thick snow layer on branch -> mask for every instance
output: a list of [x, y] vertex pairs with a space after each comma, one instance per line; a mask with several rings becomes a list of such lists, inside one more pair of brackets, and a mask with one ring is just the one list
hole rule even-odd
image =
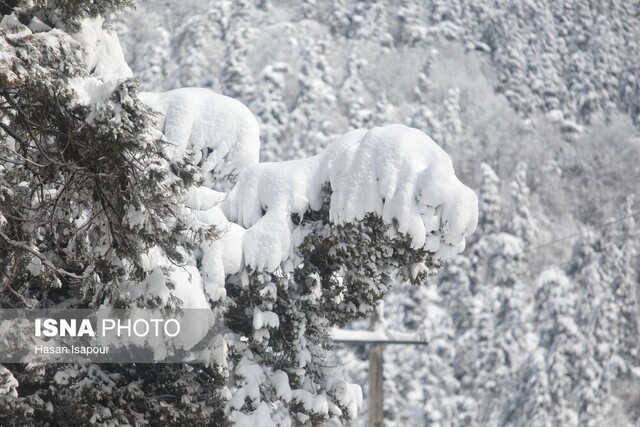
[[83, 21], [79, 32], [74, 34], [73, 37], [82, 44], [85, 50], [85, 60], [89, 73], [105, 82], [110, 81], [115, 81], [127, 78], [132, 77], [132, 72], [126, 61], [120, 44], [116, 32], [111, 29], [104, 28], [104, 19], [100, 17], [93, 19], [87, 19]]
[[84, 49], [85, 61], [89, 77], [74, 77], [70, 83], [72, 88], [77, 92], [79, 103], [88, 105], [93, 111], [88, 120], [92, 120], [102, 105], [112, 94], [118, 83], [133, 76], [132, 72], [126, 61], [116, 33], [110, 29], [104, 28], [104, 19], [99, 17], [94, 19], [86, 19], [82, 22], [80, 31], [73, 34], [74, 39], [80, 43]]
[[174, 152], [179, 157], [187, 148], [195, 152], [197, 161], [203, 170], [206, 184], [211, 186], [219, 179], [234, 179], [244, 168], [258, 162], [259, 154], [259, 125], [252, 113], [239, 101], [202, 88], [183, 88], [161, 93], [143, 93], [139, 96], [150, 107], [161, 113], [158, 126], [170, 143], [174, 145]]
[[228, 196], [223, 208], [229, 220], [248, 228], [243, 243], [245, 262], [251, 268], [273, 270], [291, 255], [293, 226], [291, 215], [322, 208], [323, 190], [327, 185], [331, 188], [330, 219], [333, 223], [340, 224], [361, 220], [369, 213], [375, 214], [391, 225], [397, 223], [394, 231], [410, 236], [413, 247], [426, 249], [434, 253], [436, 258], [447, 259], [464, 249], [465, 238], [475, 230], [477, 222], [477, 196], [456, 178], [450, 157], [422, 131], [401, 125], [392, 125], [368, 130], [358, 130], [347, 133], [318, 155], [308, 159], [288, 162], [254, 164], [248, 167]]

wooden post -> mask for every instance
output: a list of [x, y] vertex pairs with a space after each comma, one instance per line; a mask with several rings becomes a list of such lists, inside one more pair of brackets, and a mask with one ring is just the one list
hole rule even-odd
[[371, 345], [369, 356], [369, 410], [367, 427], [382, 427], [384, 422], [383, 403], [383, 366], [384, 358], [383, 354], [384, 346], [383, 344], [376, 343]]
[[358, 331], [335, 329], [332, 332], [332, 337], [336, 343], [360, 345], [365, 344], [369, 344], [369, 369], [368, 373], [369, 389], [368, 399], [369, 405], [367, 427], [382, 427], [384, 424], [384, 406], [383, 385], [384, 375], [383, 371], [384, 359], [384, 348], [388, 345], [428, 345], [427, 341], [416, 334], [398, 333], [390, 333], [386, 330], [376, 330], [376, 327], [382, 317], [383, 310], [382, 303], [377, 307], [372, 319], [370, 331]]

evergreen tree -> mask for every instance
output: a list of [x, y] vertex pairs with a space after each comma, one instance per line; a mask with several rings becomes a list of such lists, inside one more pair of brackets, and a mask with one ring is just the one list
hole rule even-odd
[[[99, 304], [102, 298], [110, 298], [109, 286], [144, 279], [149, 272], [143, 267], [140, 254], [150, 247], [158, 246], [170, 257], [180, 261], [180, 247], [190, 244], [181, 236], [187, 225], [180, 219], [180, 198], [199, 178], [198, 172], [183, 159], [168, 159], [164, 151], [165, 143], [157, 137], [151, 112], [137, 99], [137, 88], [121, 55], [117, 64], [87, 63], [85, 57], [71, 52], [91, 49], [64, 32], [51, 30], [32, 34], [13, 14], [3, 17], [3, 47], [14, 66], [2, 68], [2, 128], [4, 143], [0, 149], [8, 167], [3, 168], [0, 192], [2, 199], [1, 253], [5, 261], [0, 276], [5, 292], [20, 300], [19, 304], [39, 304], [48, 294], [47, 289], [54, 288], [60, 296], [87, 295], [87, 285], [94, 287], [93, 300], [80, 299], [85, 304]], [[71, 85], [72, 79], [112, 78], [114, 74], [122, 76], [115, 87], [103, 84], [103, 90], [111, 90], [103, 103], [78, 104], [78, 87]], [[44, 19], [69, 13], [66, 8], [50, 11], [36, 9], [20, 12], [20, 19], [28, 22], [39, 16]], [[97, 43], [108, 43], [116, 37], [100, 28], [101, 21], [82, 23], [86, 31], [98, 31]], [[67, 21], [56, 21], [68, 28], [79, 28], [81, 17], [104, 9], [96, 6]], [[25, 274], [27, 265], [36, 265], [31, 274]], [[167, 191], [176, 198], [166, 198]]]
[[239, 100], [248, 105], [255, 97], [255, 84], [253, 78], [252, 72], [247, 63], [248, 47], [250, 31], [246, 18], [248, 6], [244, 0], [233, 4], [234, 8], [231, 19], [230, 28], [228, 32], [228, 43], [225, 50], [225, 54], [220, 76], [220, 81], [222, 93], [228, 96]]
[[273, 161], [282, 159], [285, 140], [285, 133], [287, 129], [289, 112], [286, 104], [284, 100], [284, 92], [286, 83], [285, 79], [291, 71], [290, 67], [284, 63], [275, 63], [268, 66], [262, 71], [261, 78], [259, 85], [258, 98], [251, 104], [251, 108], [258, 118], [261, 124], [261, 158], [265, 161]]
[[363, 95], [366, 91], [364, 84], [358, 74], [367, 62], [352, 55], [349, 60], [347, 67], [347, 73], [340, 92], [340, 100], [346, 106], [349, 123], [350, 128], [355, 129], [366, 128], [371, 122], [373, 113], [365, 107], [365, 102]]
[[576, 425], [578, 420], [576, 393], [579, 373], [578, 363], [584, 355], [586, 344], [585, 336], [580, 332], [575, 320], [576, 312], [576, 287], [560, 269], [553, 269], [545, 272], [537, 281], [533, 310], [533, 319], [538, 328], [539, 343], [536, 349], [532, 350], [524, 361], [519, 376], [514, 384], [516, 391], [511, 397], [504, 415], [504, 424], [543, 425]]
[[373, 116], [373, 124], [377, 126], [387, 125], [394, 122], [393, 118], [395, 110], [394, 106], [388, 102], [386, 95], [383, 93], [380, 97], [376, 102], [376, 106], [375, 112]]
[[331, 2], [328, 15], [326, 19], [328, 23], [331, 34], [335, 37], [341, 36], [345, 37], [347, 35], [351, 21], [350, 15], [344, 0], [336, 0]]
[[384, 2], [380, 0], [356, 0], [354, 9], [350, 18], [350, 27], [348, 33], [350, 38], [377, 42], [386, 49], [393, 45], [393, 38], [390, 33]]
[[316, 0], [302, 0], [300, 7], [300, 14], [303, 20], [304, 19], [314, 19], [317, 7], [316, 2]]
[[145, 18], [156, 22], [150, 34], [144, 34], [144, 39], [139, 40], [140, 48], [132, 65], [132, 67], [141, 71], [138, 76], [142, 90], [156, 90], [164, 87], [169, 75], [169, 70], [172, 65], [169, 56], [171, 36], [164, 26], [161, 14], [151, 14]]
[[441, 122], [441, 136], [439, 142], [443, 148], [450, 150], [450, 149], [459, 147], [463, 137], [462, 135], [463, 129], [460, 114], [460, 91], [457, 87], [449, 90], [444, 102], [444, 111], [443, 118]]
[[638, 233], [635, 218], [634, 204], [635, 198], [630, 194], [626, 199], [621, 211], [622, 225], [617, 241], [616, 247], [620, 257], [615, 270], [612, 282], [616, 304], [616, 318], [618, 325], [619, 335], [620, 355], [631, 365], [636, 366], [639, 355], [636, 343], [639, 332], [638, 317], [639, 305], [637, 291], [637, 282], [638, 274], [633, 265], [637, 256], [637, 250], [635, 246], [635, 239]]
[[[176, 41], [178, 45], [173, 49], [181, 53], [175, 79], [172, 85], [173, 88], [184, 87], [214, 87], [214, 82], [213, 71], [209, 65], [209, 61], [205, 54], [207, 47], [207, 42], [206, 37], [209, 33], [210, 22], [199, 16], [188, 19], [179, 30], [180, 34]], [[141, 79], [147, 76], [141, 75]]]
[[527, 164], [524, 162], [519, 162], [516, 168], [513, 180], [511, 184], [511, 193], [514, 211], [510, 221], [509, 228], [514, 235], [522, 239], [526, 245], [532, 245], [537, 234], [537, 227], [530, 210], [530, 191], [527, 179]]
[[[0, 156], [3, 160], [0, 175], [0, 257], [3, 261], [0, 271], [0, 305], [5, 308], [96, 307], [106, 303], [123, 306], [162, 306], [166, 303], [151, 293], [135, 300], [122, 290], [143, 287], [152, 276], [160, 276], [170, 283], [170, 267], [150, 269], [143, 257], [153, 249], [175, 264], [181, 262], [208, 230], [199, 230], [186, 215], [183, 200], [188, 190], [201, 179], [189, 156], [167, 157], [167, 143], [154, 128], [155, 116], [138, 98], [137, 88], [113, 33], [103, 28], [100, 14], [127, 6], [128, 2], [113, 1], [87, 4], [63, 2], [53, 7], [40, 2], [8, 11], [0, 25], [0, 48], [4, 53], [0, 76], [1, 130]], [[216, 390], [204, 391], [197, 402], [177, 399], [169, 401], [157, 396], [184, 395], [201, 381], [213, 381], [219, 375], [207, 368], [186, 370], [183, 366], [71, 365], [28, 365], [1, 368], [0, 423], [7, 425], [43, 425], [53, 418], [62, 425], [85, 425], [93, 422], [139, 424], [151, 418], [165, 423], [203, 423], [211, 417], [223, 418]], [[60, 371], [69, 374], [70, 381], [57, 381]], [[91, 90], [100, 90], [101, 97], [92, 96]]]
[[466, 256], [460, 256], [448, 263], [438, 277], [438, 290], [444, 301], [444, 304], [451, 317], [456, 337], [460, 336], [466, 332], [473, 326], [474, 318], [474, 300], [469, 273], [472, 267], [471, 262]]
[[327, 117], [335, 107], [336, 99], [332, 91], [333, 77], [333, 71], [326, 57], [327, 51], [326, 41], [314, 42], [310, 40], [302, 53], [301, 64], [298, 76], [300, 88], [293, 105], [289, 123], [288, 132], [291, 136], [292, 142], [287, 154], [286, 158], [299, 157], [304, 157], [316, 154], [327, 144], [333, 131]]
[[438, 55], [438, 50], [432, 49], [429, 54], [422, 67], [421, 71], [418, 76], [418, 81], [414, 89], [415, 98], [417, 107], [412, 116], [411, 121], [411, 126], [415, 127], [422, 130], [429, 135], [436, 141], [442, 140], [442, 125], [432, 110], [427, 105], [433, 103], [430, 76], [431, 69]]
[[484, 234], [499, 233], [501, 224], [500, 213], [501, 204], [500, 201], [500, 183], [499, 179], [492, 168], [487, 163], [482, 163], [481, 166], [482, 177], [479, 198], [479, 230]]
[[420, 4], [410, 0], [403, 0], [397, 12], [397, 16], [399, 22], [398, 37], [400, 44], [411, 47], [415, 47], [426, 41], [427, 37], [427, 26], [425, 25], [426, 21], [423, 16], [424, 9], [422, 8]]
[[[450, 158], [420, 131], [397, 125], [350, 133], [311, 159], [279, 163], [257, 163], [259, 144], [256, 119], [238, 102], [202, 89], [189, 88], [160, 94], [139, 95], [115, 36], [101, 24], [102, 6], [77, 6], [76, 13], [40, 5], [31, 9], [18, 9], [1, 19], [0, 98], [1, 103], [0, 236], [0, 284], [2, 307], [148, 307], [212, 309], [220, 334], [202, 341], [211, 359], [202, 364], [38, 364], [7, 366], [0, 370], [0, 423], [11, 425], [43, 425], [52, 417], [61, 425], [118, 424], [206, 425], [271, 423], [316, 425], [327, 421], [354, 419], [362, 402], [359, 389], [346, 382], [335, 368], [326, 365], [330, 328], [369, 316], [395, 282], [421, 284], [439, 268], [439, 262], [463, 250], [465, 237], [474, 231], [477, 215], [475, 194], [456, 179]], [[325, 96], [318, 83], [329, 85], [332, 77], [321, 46], [312, 46], [304, 71], [308, 77], [303, 95]], [[237, 172], [236, 182], [219, 207], [221, 194], [203, 185], [202, 172], [221, 168]], [[435, 202], [406, 196], [400, 190], [382, 194], [375, 181], [393, 183], [399, 190], [408, 188], [431, 167], [438, 167], [438, 177], [420, 181], [425, 195], [442, 194]], [[432, 363], [446, 374], [446, 357], [434, 353]], [[374, 165], [392, 161], [387, 170], [376, 172]], [[431, 219], [417, 213], [443, 210]], [[212, 139], [219, 134], [230, 136], [222, 141]], [[155, 114], [140, 99], [157, 108]], [[307, 101], [306, 112], [314, 112]]]

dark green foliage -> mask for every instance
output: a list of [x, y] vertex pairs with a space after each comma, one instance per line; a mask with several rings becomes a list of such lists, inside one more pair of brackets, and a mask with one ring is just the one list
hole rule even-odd
[[82, 366], [74, 365], [9, 366], [20, 383], [19, 398], [0, 396], [0, 425], [8, 426], [83, 426], [95, 423], [160, 426], [172, 425], [191, 426], [219, 426], [225, 424], [225, 416], [219, 403], [218, 387], [221, 382], [221, 376], [216, 370], [202, 365], [142, 365], [91, 364]]
[[[131, 4], [127, 1], [84, 2], [86, 1], [40, 2], [12, 10], [27, 24], [35, 16], [55, 29], [33, 33], [9, 15], [0, 31], [0, 48], [4, 55], [0, 69], [0, 308], [42, 308], [50, 306], [85, 307], [109, 302], [113, 305], [142, 304], [147, 301], [126, 301], [119, 288], [129, 284], [138, 284], [150, 274], [141, 258], [151, 247], [157, 247], [174, 263], [184, 262], [183, 254], [193, 250], [206, 232], [210, 238], [213, 230], [187, 226], [182, 201], [188, 190], [202, 180], [189, 154], [182, 158], [167, 158], [165, 141], [155, 129], [155, 115], [139, 100], [136, 80], [126, 78], [100, 83], [105, 97], [98, 102], [79, 99], [77, 91], [78, 83], [94, 78], [85, 61], [84, 46], [60, 28], [74, 32], [83, 18], [96, 16]], [[219, 394], [223, 382], [222, 369], [200, 365], [0, 365], [0, 426], [82, 426], [96, 423], [140, 425], [222, 425], [224, 421], [222, 398]]]
[[[121, 80], [97, 110], [77, 102], [75, 93], [69, 85], [69, 79], [86, 75], [79, 44], [62, 33], [50, 34], [23, 35], [6, 34], [5, 41], [16, 51], [11, 70], [4, 70], [0, 76], [0, 132], [5, 142], [0, 147], [0, 156], [6, 166], [0, 174], [0, 195], [5, 223], [0, 229], [0, 257], [4, 259], [0, 276], [3, 306], [24, 305], [27, 298], [44, 302], [49, 288], [57, 288], [72, 284], [116, 284], [129, 278], [141, 280], [145, 274], [138, 257], [150, 246], [159, 246], [176, 262], [181, 262], [179, 247], [194, 247], [184, 235], [186, 227], [176, 209], [175, 199], [166, 195], [178, 197], [200, 179], [197, 169], [186, 159], [176, 159], [170, 164], [163, 151], [165, 142], [153, 133], [153, 114], [137, 97], [137, 83], [133, 80]], [[133, 222], [128, 216], [137, 211], [144, 215], [144, 221]], [[75, 293], [84, 293], [82, 287], [75, 287]], [[4, 299], [9, 293], [18, 298]]]
[[[240, 274], [228, 279], [226, 286], [231, 303], [225, 316], [227, 327], [240, 337], [245, 337], [247, 345], [232, 346], [231, 353], [237, 370], [230, 369], [241, 384], [243, 380], [239, 370], [248, 360], [286, 373], [292, 389], [304, 388], [302, 382], [312, 381], [315, 389], [326, 391], [332, 402], [339, 406], [345, 417], [348, 412], [332, 383], [330, 353], [331, 342], [328, 334], [332, 326], [368, 318], [397, 280], [406, 280], [416, 285], [423, 284], [426, 277], [440, 268], [431, 253], [421, 249], [414, 249], [408, 236], [390, 233], [396, 227], [384, 223], [381, 219], [371, 214], [361, 221], [340, 225], [332, 224], [329, 220], [330, 191], [327, 191], [322, 210], [308, 212], [301, 218], [295, 215], [292, 219], [295, 225], [309, 231], [296, 253], [300, 262], [290, 271], [285, 267], [273, 273], [249, 272], [248, 276]], [[326, 414], [311, 412], [295, 399], [287, 404], [290, 414], [302, 413], [309, 417], [313, 426], [328, 420]], [[280, 326], [263, 328], [255, 324], [256, 313], [271, 312], [277, 315]], [[267, 381], [261, 384], [261, 392], [267, 397], [275, 392], [274, 385]], [[249, 399], [243, 408], [246, 413], [255, 409]]]
[[80, 25], [80, 21], [85, 18], [94, 18], [98, 16], [105, 16], [113, 12], [135, 6], [135, 0], [101, 0], [97, 1], [79, 0], [42, 0], [26, 1], [5, 1], [1, 2], [2, 8], [0, 11], [4, 14], [16, 13], [22, 23], [29, 23], [33, 17], [37, 17], [42, 21], [52, 27], [61, 27], [71, 32], [78, 30]]

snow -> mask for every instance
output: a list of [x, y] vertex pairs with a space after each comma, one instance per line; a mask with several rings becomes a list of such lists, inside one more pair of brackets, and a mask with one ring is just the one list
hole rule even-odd
[[263, 311], [255, 307], [254, 311], [253, 322], [253, 326], [256, 331], [263, 328], [278, 328], [280, 324], [279, 319], [276, 313], [269, 311]]
[[273, 422], [270, 409], [266, 402], [262, 402], [255, 411], [249, 414], [244, 414], [240, 412], [234, 412], [231, 416], [231, 420], [236, 427], [276, 427], [276, 424]]
[[85, 62], [90, 73], [105, 82], [110, 81], [116, 81], [126, 78], [132, 77], [132, 72], [125, 59], [116, 33], [112, 30], [104, 28], [104, 19], [100, 17], [93, 19], [85, 19], [82, 23], [80, 31], [72, 35], [75, 39], [81, 43], [85, 51]]
[[298, 389], [293, 391], [293, 401], [294, 401], [302, 405], [302, 406], [306, 411], [315, 413], [316, 414], [324, 415], [329, 414], [329, 402], [325, 394], [315, 395], [310, 392], [302, 389]]
[[0, 366], [0, 396], [8, 395], [14, 398], [18, 397], [17, 388], [19, 384], [13, 375], [8, 369], [1, 365]]
[[289, 379], [287, 373], [283, 371], [278, 371], [271, 375], [271, 382], [273, 385], [276, 392], [277, 396], [286, 402], [290, 402], [292, 398], [292, 391], [289, 384]]
[[196, 155], [196, 159], [205, 174], [205, 183], [210, 187], [221, 179], [233, 181], [247, 166], [257, 163], [259, 155], [259, 125], [252, 113], [239, 101], [216, 93], [208, 89], [198, 88], [183, 88], [161, 93], [140, 93], [140, 99], [160, 114], [158, 127], [173, 146], [171, 153], [181, 158], [185, 150], [192, 150]]
[[332, 191], [330, 202], [330, 220], [336, 224], [343, 224], [363, 219], [369, 213], [374, 213], [390, 225], [397, 221], [397, 232], [409, 235], [414, 248], [425, 248], [433, 252], [436, 259], [449, 259], [464, 249], [464, 239], [475, 230], [477, 223], [477, 199], [476, 194], [457, 179], [449, 156], [423, 132], [403, 125], [391, 125], [368, 130], [358, 130], [347, 133], [318, 155], [304, 160], [250, 165], [243, 173], [223, 204], [223, 210], [230, 221], [238, 223], [247, 229], [243, 244], [245, 263], [253, 269], [272, 271], [291, 256], [293, 224], [290, 219], [292, 214], [303, 214], [308, 210], [319, 210], [323, 202], [323, 190], [328, 183]]
[[363, 403], [363, 396], [361, 387], [356, 384], [351, 384], [343, 380], [336, 380], [331, 388], [334, 390], [336, 398], [338, 399], [338, 403], [347, 409], [347, 415], [350, 419], [354, 419], [357, 417], [359, 408], [361, 408]]
[[242, 247], [242, 242], [246, 232], [244, 228], [227, 220], [219, 205], [226, 197], [225, 193], [218, 192], [205, 187], [199, 187], [189, 192], [186, 202], [186, 206], [191, 209], [194, 219], [203, 224], [214, 226], [220, 234], [217, 239], [207, 240], [201, 245], [202, 255], [202, 265], [200, 271], [202, 278], [204, 290], [209, 299], [214, 302], [222, 300], [226, 296], [225, 279], [227, 275], [238, 273], [242, 269], [244, 262]]
[[[104, 27], [104, 19], [99, 17], [94, 19], [83, 19], [79, 32], [73, 34], [73, 38], [80, 43], [84, 51], [84, 57], [87, 71], [89, 76], [72, 78], [69, 83], [77, 94], [79, 103], [90, 106], [92, 112], [87, 120], [92, 121], [101, 105], [107, 101], [119, 83], [133, 76], [131, 69], [126, 62], [116, 32]], [[42, 23], [34, 19], [33, 25], [39, 31], [43, 31]]]

